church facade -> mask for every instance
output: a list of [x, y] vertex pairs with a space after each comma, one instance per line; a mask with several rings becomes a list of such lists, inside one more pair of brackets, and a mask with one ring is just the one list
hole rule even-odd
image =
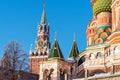
[[85, 50], [82, 52], [80, 54], [77, 45], [76, 40], [74, 39], [71, 51], [70, 52], [68, 60], [65, 60], [60, 48], [59, 44], [56, 38], [55, 39], [53, 44], [51, 48], [50, 49], [49, 32], [49, 24], [47, 23], [46, 16], [45, 8], [44, 6], [40, 24], [38, 26], [38, 34], [37, 38], [36, 43], [35, 42], [36, 47], [33, 51], [31, 48], [30, 53], [30, 69], [32, 73], [39, 74], [39, 80], [86, 80], [95, 80], [93, 79], [100, 80], [106, 80], [107, 78], [111, 78], [116, 77], [116, 80], [118, 80], [120, 79], [119, 75], [120, 77], [120, 0], [91, 0], [91, 2], [93, 10], [93, 17], [87, 26], [86, 32], [87, 42], [87, 46]]

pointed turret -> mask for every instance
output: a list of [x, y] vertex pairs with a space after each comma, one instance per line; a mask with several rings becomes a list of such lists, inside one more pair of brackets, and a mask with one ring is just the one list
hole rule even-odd
[[50, 52], [50, 54], [48, 58], [49, 60], [52, 59], [64, 59], [64, 57], [62, 53], [59, 45], [57, 39], [55, 39], [54, 43]]
[[68, 60], [69, 59], [74, 59], [79, 53], [78, 46], [77, 48], [76, 37], [73, 42], [72, 48], [70, 52]]
[[43, 9], [41, 20], [41, 24], [46, 24], [47, 23], [46, 16], [46, 10], [45, 12], [46, 2], [45, 4], [44, 2]]

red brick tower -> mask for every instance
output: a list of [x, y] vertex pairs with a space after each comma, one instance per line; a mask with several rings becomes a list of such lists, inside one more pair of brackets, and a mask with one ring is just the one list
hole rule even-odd
[[50, 45], [49, 38], [49, 26], [47, 22], [46, 17], [45, 4], [43, 10], [43, 11], [40, 24], [38, 26], [38, 30], [36, 44], [35, 42], [36, 47], [35, 50], [30, 50], [30, 68], [31, 72], [38, 74], [39, 74], [39, 67], [40, 69], [39, 62], [41, 62], [47, 60], [49, 52]]

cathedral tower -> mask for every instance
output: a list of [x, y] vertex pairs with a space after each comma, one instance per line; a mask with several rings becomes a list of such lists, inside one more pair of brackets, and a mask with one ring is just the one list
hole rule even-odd
[[87, 33], [88, 45], [88, 46], [97, 44], [101, 44], [105, 42], [106, 42], [107, 38], [109, 37], [112, 32], [112, 15], [111, 6], [112, 0], [91, 0], [93, 10], [93, 14], [94, 14], [93, 18], [88, 25], [86, 33]]
[[38, 26], [37, 39], [35, 44], [36, 46], [35, 45], [35, 50], [30, 50], [30, 68], [31, 72], [38, 74], [39, 74], [39, 67], [40, 69], [39, 62], [41, 62], [47, 60], [49, 53], [50, 46], [49, 37], [49, 26], [47, 22], [46, 17], [45, 4], [44, 5], [42, 14], [41, 21]]

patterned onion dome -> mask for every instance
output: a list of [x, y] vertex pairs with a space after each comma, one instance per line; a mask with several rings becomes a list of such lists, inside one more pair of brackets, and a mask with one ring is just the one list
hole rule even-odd
[[94, 15], [96, 15], [100, 13], [101, 12], [111, 12], [111, 4], [112, 0], [96, 0], [93, 5], [93, 11]]

